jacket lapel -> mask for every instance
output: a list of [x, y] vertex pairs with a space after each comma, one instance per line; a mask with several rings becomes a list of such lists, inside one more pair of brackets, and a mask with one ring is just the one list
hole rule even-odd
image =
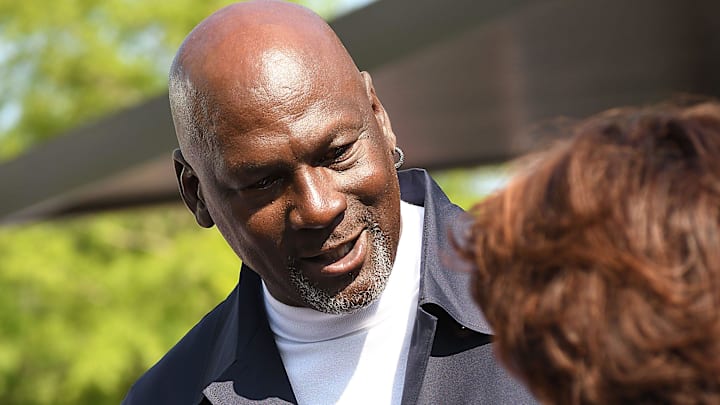
[[452, 239], [463, 240], [463, 232], [468, 232], [471, 225], [471, 216], [451, 202], [425, 170], [419, 169], [399, 171], [402, 199], [407, 202], [425, 207], [424, 218], [420, 292], [419, 303], [422, 307], [428, 304], [437, 304], [461, 325], [477, 332], [491, 335], [492, 331], [480, 310], [467, 311], [468, 303], [474, 302], [469, 287], [469, 272], [456, 270], [464, 267], [455, 252]]
[[[415, 404], [419, 401], [428, 369], [428, 362], [432, 351], [438, 349], [435, 344], [442, 343], [442, 339], [438, 340], [438, 315], [447, 312], [461, 328], [465, 327], [475, 332], [471, 334], [472, 345], [478, 344], [478, 338], [484, 344], [488, 343], [491, 330], [480, 311], [467, 311], [467, 303], [472, 301], [468, 285], [468, 274], [455, 270], [458, 264], [452, 253], [455, 250], [450, 240], [454, 237], [460, 238], [460, 233], [467, 229], [469, 216], [458, 207], [451, 203], [439, 187], [425, 171], [420, 169], [412, 169], [399, 172], [402, 200], [417, 205], [423, 206], [425, 210], [424, 219], [419, 304], [411, 342], [402, 401], [403, 404]], [[443, 376], [430, 370], [432, 380], [442, 380]], [[454, 348], [458, 348], [458, 342], [453, 342]]]
[[272, 404], [297, 403], [268, 323], [263, 302], [261, 281], [258, 275], [247, 266], [242, 267], [236, 305], [221, 334], [219, 347], [209, 371], [211, 383], [202, 391], [206, 398], [214, 405], [261, 403]]

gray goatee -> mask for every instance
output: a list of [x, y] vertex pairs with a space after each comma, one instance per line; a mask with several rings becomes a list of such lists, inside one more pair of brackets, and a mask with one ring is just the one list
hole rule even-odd
[[344, 314], [351, 313], [367, 306], [378, 298], [385, 288], [392, 269], [392, 262], [388, 248], [389, 239], [380, 229], [377, 223], [373, 223], [368, 229], [368, 234], [371, 250], [369, 268], [359, 274], [348, 287], [334, 295], [329, 294], [310, 281], [295, 264], [291, 259], [289, 267], [290, 280], [304, 302], [310, 307], [318, 311], [331, 314]]

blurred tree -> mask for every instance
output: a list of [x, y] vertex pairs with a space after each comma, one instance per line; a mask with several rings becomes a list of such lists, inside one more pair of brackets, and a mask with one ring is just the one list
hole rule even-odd
[[184, 207], [176, 206], [139, 211], [130, 211], [17, 227], [0, 228], [0, 283], [0, 404], [118, 404], [132, 382], [164, 353], [205, 313], [223, 298], [237, 281], [240, 262], [215, 230], [200, 230]]
[[504, 185], [511, 175], [511, 167], [507, 165], [494, 165], [492, 166], [482, 166], [471, 168], [461, 168], [433, 171], [432, 176], [454, 203], [466, 210], [470, 208], [476, 203], [495, 190]]
[[[70, 0], [56, 1], [28, 0], [22, 1], [0, 0], [0, 71], [4, 72], [0, 85], [0, 160], [11, 158], [36, 143], [114, 110], [128, 106], [165, 90], [167, 72], [174, 52], [184, 37], [201, 18], [232, 1], [226, 0], [184, 0], [162, 1], [118, 0]], [[325, 16], [332, 15], [341, 0], [316, 1], [311, 1], [313, 9]]]

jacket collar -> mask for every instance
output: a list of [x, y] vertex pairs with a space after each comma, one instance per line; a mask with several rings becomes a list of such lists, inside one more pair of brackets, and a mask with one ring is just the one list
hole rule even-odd
[[[245, 400], [259, 400], [272, 399], [276, 403], [288, 402], [295, 403], [295, 398], [269, 326], [263, 303], [261, 281], [259, 276], [251, 269], [243, 265], [240, 274], [240, 282], [230, 305], [232, 309], [218, 337], [217, 349], [210, 361], [207, 381], [211, 382], [203, 391], [208, 398], [220, 395], [226, 400], [230, 400], [236, 403]], [[227, 382], [233, 382], [232, 392]]]
[[[492, 330], [480, 310], [476, 308], [469, 287], [469, 272], [458, 270], [459, 257], [455, 254], [452, 238], [460, 238], [468, 232], [471, 224], [471, 216], [452, 203], [424, 169], [409, 169], [398, 172], [401, 188], [401, 197], [405, 202], [425, 207], [423, 230], [422, 262], [419, 305], [433, 304], [438, 305], [461, 325], [480, 333], [492, 334]], [[472, 307], [472, 312], [467, 308]]]

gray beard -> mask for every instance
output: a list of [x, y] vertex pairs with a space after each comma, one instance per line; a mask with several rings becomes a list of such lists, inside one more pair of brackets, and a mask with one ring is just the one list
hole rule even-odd
[[392, 270], [393, 265], [388, 247], [390, 239], [382, 232], [376, 223], [367, 229], [371, 249], [369, 268], [361, 272], [349, 286], [332, 296], [307, 279], [300, 269], [295, 266], [293, 262], [289, 265], [290, 280], [299, 295], [308, 306], [318, 311], [330, 314], [344, 314], [351, 313], [367, 306], [376, 300], [384, 290]]

